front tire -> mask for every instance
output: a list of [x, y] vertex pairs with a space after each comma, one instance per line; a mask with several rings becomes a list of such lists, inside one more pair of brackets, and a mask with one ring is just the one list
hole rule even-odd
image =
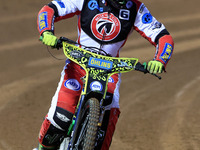
[[78, 117], [76, 128], [73, 136], [74, 136], [73, 138], [75, 141], [73, 145], [73, 150], [93, 150], [95, 146], [96, 138], [98, 127], [99, 118], [100, 112], [100, 106], [99, 101], [95, 98], [90, 98], [85, 104], [82, 109], [79, 115], [79, 119]]

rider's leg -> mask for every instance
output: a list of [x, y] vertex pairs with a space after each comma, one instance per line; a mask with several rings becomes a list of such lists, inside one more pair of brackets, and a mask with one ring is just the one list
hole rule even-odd
[[116, 127], [116, 122], [117, 124], [118, 118], [120, 113], [119, 108], [111, 108], [111, 110], [108, 110], [106, 111], [104, 116], [105, 116], [100, 130], [99, 131], [98, 135], [97, 136], [97, 147], [95, 147], [95, 150], [108, 150], [110, 146], [114, 132]]
[[115, 129], [118, 118], [120, 114], [119, 105], [119, 89], [121, 78], [120, 80], [120, 75], [113, 75], [109, 80], [108, 87], [108, 91], [106, 97], [105, 103], [102, 105], [104, 105], [106, 110], [105, 113], [101, 128], [97, 136], [97, 144], [98, 146], [94, 149], [97, 150], [108, 150], [110, 146]]
[[51, 106], [47, 115], [41, 127], [39, 138], [39, 143], [40, 143], [39, 147], [42, 147], [41, 150], [51, 149], [53, 150], [60, 145], [61, 139], [65, 136], [66, 136], [67, 131], [74, 113], [75, 113], [75, 109], [78, 102], [82, 87], [82, 82], [80, 78], [84, 75], [84, 72], [80, 72], [83, 70], [78, 70], [78, 67], [72, 63], [69, 63], [64, 69], [61, 75], [61, 78], [56, 92], [52, 100]]
[[53, 150], [57, 150], [58, 145], [60, 141], [65, 135], [66, 134], [65, 131], [62, 130], [57, 128], [51, 124], [51, 123], [46, 117], [45, 120], [44, 120], [42, 125], [41, 128], [39, 136], [39, 148], [37, 149], [42, 150], [47, 150], [49, 149]]

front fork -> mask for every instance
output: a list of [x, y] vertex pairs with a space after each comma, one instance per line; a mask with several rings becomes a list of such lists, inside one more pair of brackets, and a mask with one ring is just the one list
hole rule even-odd
[[[69, 127], [68, 130], [67, 136], [70, 137], [71, 136], [72, 138], [72, 132], [75, 126], [76, 120], [76, 116], [78, 115], [79, 111], [80, 110], [77, 110], [74, 115], [72, 121], [72, 122]], [[100, 128], [102, 124], [105, 112], [105, 108], [106, 107], [102, 106], [103, 100], [101, 100], [100, 105], [101, 108], [100, 109], [101, 114], [100, 114], [98, 126]], [[76, 106], [79, 107], [79, 106], [80, 105]], [[82, 104], [81, 100], [80, 101]]]
[[72, 122], [69, 127], [68, 129], [67, 136], [70, 137], [70, 142], [69, 142], [67, 150], [70, 150], [71, 149], [71, 145], [74, 129], [75, 131], [76, 122], [78, 118], [79, 117], [77, 117], [80, 111], [80, 109], [82, 105], [83, 100], [85, 96], [83, 95], [81, 95], [79, 102], [77, 106], [77, 108], [74, 115], [73, 116]]

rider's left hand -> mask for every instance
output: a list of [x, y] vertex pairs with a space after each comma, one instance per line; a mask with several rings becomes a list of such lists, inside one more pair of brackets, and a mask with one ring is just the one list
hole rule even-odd
[[158, 73], [162, 73], [162, 72], [164, 69], [164, 65], [160, 62], [156, 60], [151, 60], [153, 61], [149, 61], [147, 66], [147, 70], [151, 73], [157, 74]]

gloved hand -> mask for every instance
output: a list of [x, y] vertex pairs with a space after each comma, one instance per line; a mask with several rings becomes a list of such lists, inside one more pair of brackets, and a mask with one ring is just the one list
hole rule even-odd
[[164, 66], [161, 62], [154, 60], [150, 61], [149, 61], [147, 66], [147, 70], [151, 73], [157, 74], [158, 73], [162, 73], [162, 72], [164, 68]]
[[42, 35], [43, 39], [42, 40], [43, 44], [47, 45], [48, 46], [55, 47], [57, 43], [57, 37], [52, 34], [54, 33], [47, 31], [45, 31], [45, 33], [44, 31]]

